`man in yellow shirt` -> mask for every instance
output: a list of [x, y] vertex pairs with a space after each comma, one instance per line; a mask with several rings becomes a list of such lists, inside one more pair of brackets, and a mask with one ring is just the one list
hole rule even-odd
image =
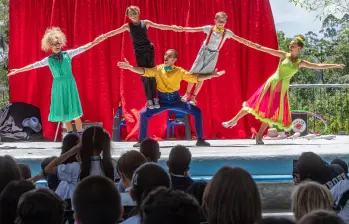
[[[210, 144], [203, 139], [202, 116], [201, 110], [197, 107], [181, 101], [180, 94], [179, 96], [180, 82], [183, 80], [189, 83], [195, 83], [223, 75], [226, 71], [221, 71], [219, 72], [215, 71], [211, 73], [202, 75], [197, 74], [193, 74], [180, 67], [175, 66], [174, 64], [177, 59], [178, 55], [177, 51], [173, 49], [169, 49], [164, 56], [164, 64], [159, 65], [152, 68], [135, 67], [129, 64], [129, 63], [125, 58], [125, 62], [119, 62], [118, 66], [123, 69], [127, 69], [146, 77], [155, 77], [157, 84], [158, 93], [160, 108], [151, 110], [147, 108], [142, 111], [140, 115], [140, 123], [139, 140], [141, 141], [147, 137], [148, 119], [153, 116], [167, 110], [174, 110], [193, 115], [195, 120], [195, 126], [197, 137], [197, 141], [196, 146], [210, 146]], [[138, 148], [141, 142], [139, 142], [133, 146]]]

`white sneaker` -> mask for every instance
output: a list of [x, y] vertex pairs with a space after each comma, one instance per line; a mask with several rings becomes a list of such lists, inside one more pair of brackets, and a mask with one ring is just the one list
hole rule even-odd
[[154, 107], [155, 109], [159, 109], [160, 108], [159, 99], [157, 98], [155, 98], [153, 99], [154, 103]]
[[197, 100], [196, 102], [195, 98], [192, 98], [189, 103], [194, 106], [198, 105], [197, 104]]
[[187, 102], [189, 97], [189, 94], [185, 94], [185, 95], [181, 97], [181, 101], [183, 102]]
[[150, 109], [154, 109], [154, 105], [152, 100], [148, 100], [147, 103], [147, 107]]

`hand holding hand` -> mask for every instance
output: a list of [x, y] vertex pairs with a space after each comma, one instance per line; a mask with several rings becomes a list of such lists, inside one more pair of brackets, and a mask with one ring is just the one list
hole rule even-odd
[[9, 76], [11, 76], [17, 74], [19, 69], [12, 69], [8, 75]]
[[337, 63], [336, 68], [339, 68], [344, 69], [345, 65], [343, 64], [338, 64]]
[[179, 32], [183, 32], [184, 31], [182, 26], [180, 26], [172, 25], [171, 27], [175, 30], [173, 31]]

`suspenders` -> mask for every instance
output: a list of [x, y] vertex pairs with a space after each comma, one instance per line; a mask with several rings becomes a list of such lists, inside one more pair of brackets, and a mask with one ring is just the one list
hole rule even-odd
[[[223, 42], [224, 42], [224, 39], [226, 31], [225, 29], [224, 32], [223, 32], [221, 40], [218, 46], [217, 51], [219, 51]], [[211, 36], [213, 32], [214, 26], [213, 26], [206, 41], [206, 46], [208, 46]]]

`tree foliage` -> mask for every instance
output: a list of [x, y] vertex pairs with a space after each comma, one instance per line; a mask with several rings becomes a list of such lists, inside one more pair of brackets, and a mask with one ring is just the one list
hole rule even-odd
[[293, 3], [297, 6], [300, 6], [310, 11], [316, 11], [318, 14], [318, 18], [321, 20], [328, 17], [328, 15], [335, 14], [341, 14], [343, 15], [349, 12], [349, 0], [288, 0]]

